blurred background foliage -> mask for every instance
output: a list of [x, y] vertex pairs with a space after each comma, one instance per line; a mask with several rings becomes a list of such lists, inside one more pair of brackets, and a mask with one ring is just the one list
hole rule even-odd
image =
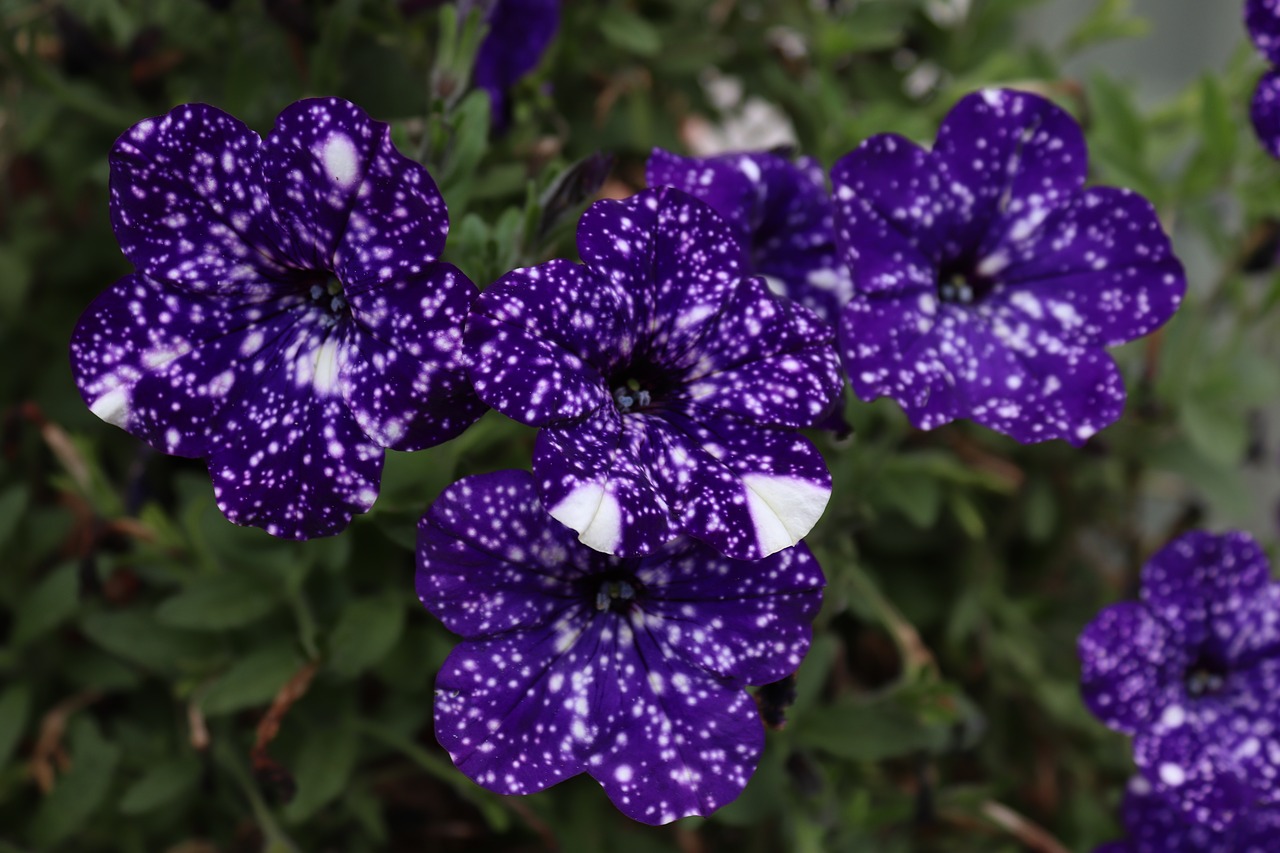
[[[477, 35], [447, 5], [410, 13], [391, 0], [0, 0], [0, 771], [0, 851], [295, 851], [452, 850], [683, 851], [1082, 851], [1119, 834], [1115, 811], [1130, 767], [1126, 742], [1090, 719], [1078, 698], [1074, 637], [1101, 605], [1132, 595], [1142, 560], [1188, 525], [1243, 526], [1273, 544], [1276, 452], [1270, 428], [1280, 387], [1276, 349], [1280, 168], [1260, 152], [1247, 126], [1246, 107], [1261, 64], [1243, 40], [1229, 62], [1169, 99], [1138, 108], [1132, 85], [1078, 60], [1100, 42], [1146, 38], [1148, 27], [1125, 0], [1078, 3], [1072, 28], [1039, 43], [1019, 27], [1036, 0], [565, 0], [561, 32], [538, 70], [515, 88], [509, 131], [491, 133], [487, 100], [467, 85]], [[89, 414], [71, 382], [66, 344], [80, 310], [127, 269], [107, 218], [107, 151], [125, 127], [184, 101], [209, 101], [266, 133], [279, 109], [301, 96], [339, 94], [392, 124], [398, 145], [430, 167], [452, 212], [448, 257], [484, 286], [508, 269], [574, 253], [571, 227], [599, 181], [600, 151], [616, 157], [600, 192], [623, 196], [642, 186], [644, 158], [655, 144], [682, 152], [792, 144], [828, 165], [871, 133], [896, 131], [926, 142], [958, 96], [982, 85], [1015, 85], [1050, 95], [1082, 120], [1092, 149], [1092, 181], [1132, 186], [1153, 200], [1193, 275], [1187, 303], [1166, 330], [1116, 352], [1130, 388], [1126, 417], [1078, 451], [1059, 443], [1026, 448], [968, 423], [917, 433], [891, 403], [848, 403], [851, 439], [815, 434], [836, 478], [833, 502], [810, 540], [831, 581], [786, 727], [770, 733], [761, 768], [741, 799], [713, 816], [655, 829], [627, 822], [588, 779], [520, 800], [488, 794], [457, 773], [431, 737], [432, 677], [454, 641], [413, 598], [414, 523], [441, 488], [466, 473], [529, 465], [533, 432], [491, 413], [458, 440], [419, 454], [389, 453], [379, 503], [338, 538], [293, 544], [224, 521], [200, 462], [160, 456]], [[1212, 2], [1201, 14], [1240, 16], [1234, 2]]]

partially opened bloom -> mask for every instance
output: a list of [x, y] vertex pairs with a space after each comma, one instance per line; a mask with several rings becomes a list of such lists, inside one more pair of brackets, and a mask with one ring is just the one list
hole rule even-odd
[[1229, 826], [1217, 829], [1190, 821], [1174, 803], [1156, 793], [1149, 782], [1139, 776], [1130, 781], [1122, 810], [1124, 825], [1128, 836], [1125, 840], [1106, 844], [1096, 849], [1094, 853], [1274, 853], [1280, 833], [1280, 811], [1269, 810], [1246, 813]]
[[646, 167], [646, 178], [650, 187], [671, 186], [688, 193], [709, 204], [727, 221], [745, 252], [744, 267], [749, 273], [763, 275], [773, 290], [803, 304], [833, 326], [852, 293], [852, 282], [835, 246], [832, 206], [823, 169], [814, 159], [805, 157], [795, 162], [772, 152], [735, 153], [703, 158], [688, 158], [655, 148]]
[[1180, 537], [1152, 557], [1143, 570], [1141, 600], [1107, 607], [1083, 632], [1078, 643], [1085, 703], [1110, 728], [1133, 735], [1137, 767], [1158, 795], [1175, 804], [1189, 820], [1217, 830], [1258, 809], [1280, 807], [1280, 597], [1280, 583], [1271, 580], [1265, 555], [1250, 536], [1236, 532], [1218, 536], [1198, 531]]
[[[1251, 107], [1251, 116], [1256, 135], [1270, 155], [1280, 159], [1280, 72], [1273, 68], [1264, 74], [1257, 85]], [[1245, 23], [1256, 48], [1273, 66], [1280, 65], [1280, 0], [1245, 0]]]
[[820, 567], [803, 544], [751, 563], [731, 560], [692, 540], [681, 540], [643, 558], [614, 558], [581, 545], [572, 531], [546, 515], [528, 472], [506, 471], [466, 478], [448, 487], [419, 524], [417, 591], [424, 605], [463, 639], [442, 665], [435, 686], [435, 731], [458, 768], [480, 785], [503, 794], [531, 794], [584, 771], [597, 780], [620, 811], [650, 825], [711, 812], [738, 796], [757, 766], [764, 742], [763, 724], [746, 686], [768, 683], [795, 671], [807, 651], [824, 581]]
[[676, 189], [648, 190], [624, 201], [600, 201], [588, 208], [579, 225], [578, 246], [585, 265], [559, 260], [508, 273], [477, 299], [465, 328], [470, 373], [480, 398], [508, 417], [540, 428], [532, 463], [542, 501], [554, 517], [580, 533], [582, 541], [601, 551], [632, 557], [655, 551], [679, 535], [692, 535], [731, 557], [753, 560], [794, 544], [813, 527], [829, 499], [831, 481], [821, 454], [795, 429], [813, 424], [828, 408], [841, 386], [831, 332], [812, 312], [772, 293], [761, 277], [743, 277], [741, 249], [726, 223], [709, 207]]
[[284, 111], [265, 141], [235, 118], [208, 105], [189, 104], [138, 124], [121, 136], [111, 154], [111, 218], [123, 252], [138, 269], [101, 294], [82, 315], [71, 342], [72, 366], [81, 394], [93, 412], [167, 454], [207, 458], [218, 504], [229, 519], [285, 537], [304, 538], [335, 533], [372, 505], [378, 492], [384, 447], [413, 451], [456, 436], [483, 412], [461, 368], [461, 328], [476, 289], [455, 267], [437, 261], [448, 229], [447, 209], [428, 173], [393, 148], [387, 127], [344, 100], [299, 101]]
[[560, 16], [560, 0], [491, 0], [486, 17], [489, 29], [479, 48], [473, 72], [475, 85], [490, 95], [493, 127], [503, 129], [510, 123], [511, 115], [509, 92], [516, 83], [537, 66], [558, 29]]
[[927, 430], [966, 417], [1025, 443], [1061, 438], [1079, 445], [1120, 416], [1125, 398], [1122, 377], [1104, 348], [1141, 337], [1170, 319], [1183, 297], [1186, 278], [1150, 203], [1130, 190], [1084, 186], [1088, 158], [1081, 129], [1068, 114], [1044, 98], [1011, 90], [987, 90], [964, 97], [945, 118], [931, 151], [893, 134], [874, 136], [837, 162], [833, 170], [837, 237], [853, 276], [855, 293], [840, 320], [840, 351], [854, 391], [865, 400], [887, 395], [899, 402], [914, 425]]

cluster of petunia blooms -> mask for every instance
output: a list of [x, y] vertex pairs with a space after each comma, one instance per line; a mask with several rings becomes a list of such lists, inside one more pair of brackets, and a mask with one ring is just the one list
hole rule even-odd
[[[813, 161], [757, 152], [695, 160], [656, 150], [648, 166], [650, 188], [626, 199], [594, 202], [578, 223], [578, 262], [560, 259], [508, 272], [482, 292], [443, 257], [448, 226], [446, 205], [427, 171], [392, 146], [388, 127], [341, 99], [302, 100], [285, 110], [264, 140], [232, 116], [206, 105], [186, 104], [124, 132], [111, 154], [111, 219], [124, 254], [137, 268], [93, 301], [70, 343], [75, 379], [90, 410], [167, 454], [206, 459], [218, 505], [230, 520], [293, 539], [337, 534], [377, 499], [384, 448], [414, 452], [458, 436], [488, 408], [538, 429], [530, 470], [471, 475], [447, 488], [420, 521], [416, 585], [423, 604], [462, 638], [436, 678], [435, 733], [460, 770], [485, 788], [508, 794], [533, 792], [585, 771], [627, 816], [652, 824], [708, 813], [739, 795], [760, 760], [765, 731], [748, 688], [791, 675], [806, 653], [825, 578], [803, 540], [825, 510], [833, 484], [821, 454], [799, 430], [829, 423], [847, 378], [858, 398], [892, 397], [922, 430], [965, 417], [1026, 443], [1060, 438], [1079, 446], [1122, 413], [1123, 379], [1105, 348], [1151, 333], [1174, 313], [1186, 289], [1183, 272], [1149, 202], [1127, 190], [1085, 186], [1088, 154], [1077, 122], [1048, 100], [1027, 92], [988, 89], [963, 98], [947, 115], [930, 149], [893, 134], [869, 138], [825, 175]], [[1218, 726], [1191, 701], [1154, 710], [1154, 686], [1125, 674], [1148, 663], [1164, 677], [1170, 647], [1193, 636], [1188, 611], [1173, 629], [1153, 610], [1123, 610], [1083, 640], [1094, 703], [1114, 724], [1161, 733], [1137, 746], [1155, 793], [1181, 792], [1221, 817], [1230, 810], [1209, 796], [1221, 778], [1203, 769], [1216, 753], [1187, 751], [1182, 736]], [[1205, 695], [1225, 696], [1213, 680], [1266, 657], [1258, 647], [1238, 648], [1203, 614]], [[1223, 754], [1249, 763], [1251, 784], [1272, 792], [1279, 734], [1257, 730], [1254, 741], [1233, 725]], [[1159, 644], [1089, 645], [1105, 631], [1168, 631]]]

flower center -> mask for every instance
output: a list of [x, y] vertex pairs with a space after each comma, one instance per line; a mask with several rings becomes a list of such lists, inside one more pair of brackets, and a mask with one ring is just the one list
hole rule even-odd
[[995, 282], [973, 270], [973, 265], [966, 260], [961, 260], [956, 262], [944, 263], [939, 271], [937, 295], [941, 302], [963, 305], [969, 305], [982, 300], [994, 286]]
[[1211, 657], [1202, 655], [1185, 673], [1184, 682], [1189, 696], [1197, 698], [1216, 694], [1223, 688], [1228, 674], [1227, 668]]
[[342, 284], [335, 277], [327, 277], [323, 280], [314, 282], [309, 287], [308, 294], [311, 304], [321, 310], [324, 325], [333, 325], [348, 314], [348, 303], [344, 294]]
[[681, 381], [660, 365], [654, 364], [642, 357], [618, 367], [608, 376], [606, 386], [611, 390], [616, 409], [622, 414], [631, 414], [658, 407], [677, 389]]
[[626, 414], [635, 410], [647, 408], [653, 403], [652, 392], [642, 385], [640, 381], [633, 378], [613, 389], [613, 398], [620, 413]]
[[628, 611], [638, 595], [638, 584], [628, 578], [607, 577], [602, 579], [596, 591], [595, 600], [595, 607], [599, 612], [610, 611], [623, 613]]

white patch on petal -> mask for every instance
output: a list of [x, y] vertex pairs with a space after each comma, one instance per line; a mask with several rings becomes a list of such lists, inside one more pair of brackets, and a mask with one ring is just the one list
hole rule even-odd
[[240, 350], [241, 355], [245, 357], [251, 356], [260, 349], [264, 341], [264, 333], [256, 330], [249, 333], [245, 338], [241, 345]]
[[1173, 763], [1167, 762], [1160, 765], [1158, 772], [1161, 780], [1166, 784], [1172, 787], [1176, 787], [1181, 785], [1185, 782], [1186, 776], [1185, 772], [1182, 767]]
[[786, 283], [781, 279], [775, 276], [761, 275], [770, 291], [776, 295], [781, 296], [787, 296], [787, 290]]
[[607, 553], [614, 553], [621, 538], [621, 509], [616, 497], [606, 492], [604, 484], [588, 483], [577, 487], [548, 512], [551, 516], [567, 526], [579, 532], [579, 540], [593, 549]]
[[1162, 715], [1161, 720], [1162, 725], [1169, 729], [1177, 728], [1184, 724], [1186, 717], [1184, 709], [1177, 704], [1166, 707]]
[[312, 372], [312, 383], [316, 391], [321, 394], [332, 394], [337, 392], [339, 370], [337, 354], [337, 343], [333, 340], [328, 340], [318, 348], [312, 351], [311, 355], [314, 359], [314, 368]]
[[117, 426], [124, 428], [128, 422], [129, 396], [125, 387], [117, 387], [99, 397], [90, 407], [91, 412], [102, 420]]
[[321, 154], [321, 159], [325, 171], [333, 182], [345, 188], [352, 186], [359, 177], [356, 150], [350, 138], [343, 134], [334, 133], [325, 141]]
[[750, 474], [743, 477], [749, 513], [756, 530], [757, 542], [763, 557], [793, 545], [810, 532], [824, 511], [830, 496], [830, 489], [794, 477], [759, 474]]

